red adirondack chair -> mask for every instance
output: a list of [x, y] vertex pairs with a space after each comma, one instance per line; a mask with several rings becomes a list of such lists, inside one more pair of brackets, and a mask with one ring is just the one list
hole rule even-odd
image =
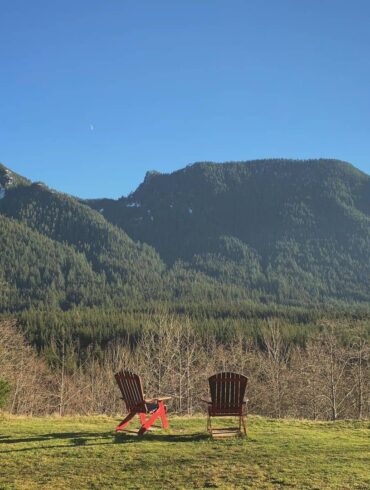
[[[248, 378], [241, 374], [230, 372], [222, 372], [214, 375], [209, 378], [209, 383], [211, 400], [204, 400], [208, 405], [207, 431], [213, 436], [214, 429], [212, 429], [211, 420], [212, 417], [236, 416], [239, 420], [239, 427], [238, 434], [242, 436], [242, 428], [245, 436], [247, 434], [245, 421], [247, 400], [244, 399]], [[225, 434], [231, 433], [231, 429], [226, 429]], [[222, 428], [219, 434], [222, 435]]]
[[123, 430], [129, 423], [134, 416], [138, 414], [141, 421], [141, 427], [137, 435], [143, 435], [153, 424], [160, 416], [163, 428], [168, 429], [168, 423], [166, 415], [166, 407], [163, 402], [172, 398], [170, 397], [161, 397], [146, 399], [145, 400], [141, 380], [139, 376], [129, 371], [122, 370], [115, 374], [115, 378], [122, 394], [122, 398], [125, 402], [128, 414], [116, 428], [116, 432]]

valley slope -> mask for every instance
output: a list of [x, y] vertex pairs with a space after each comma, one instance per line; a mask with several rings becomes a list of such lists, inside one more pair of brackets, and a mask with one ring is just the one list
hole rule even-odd
[[219, 164], [206, 162], [194, 164], [170, 174], [148, 172], [143, 183], [130, 195], [117, 200], [107, 199], [81, 200], [55, 191], [40, 183], [33, 183], [0, 164], [0, 250], [1, 311], [15, 311], [37, 305], [67, 309], [76, 306], [103, 306], [121, 307], [133, 302], [137, 304], [156, 302], [230, 302], [250, 300], [257, 302], [303, 305], [332, 302], [368, 302], [370, 298], [370, 177], [349, 164], [335, 160], [260, 160]]
[[106, 219], [125, 230], [132, 238], [152, 245], [169, 266], [181, 259], [189, 268], [200, 271], [222, 283], [235, 285], [266, 300], [272, 298], [279, 302], [319, 302], [334, 298], [346, 301], [369, 301], [370, 294], [370, 177], [347, 163], [335, 160], [260, 160], [247, 162], [217, 164], [213, 163], [197, 163], [170, 174], [150, 172], [135, 192], [116, 201], [107, 199], [87, 201], [90, 206], [101, 211]]

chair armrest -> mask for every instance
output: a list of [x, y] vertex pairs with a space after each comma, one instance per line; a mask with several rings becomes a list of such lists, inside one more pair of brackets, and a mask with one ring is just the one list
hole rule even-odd
[[173, 398], [168, 396], [169, 397], [157, 397], [143, 400], [146, 402], [144, 403], [153, 403], [161, 401], [171, 400]]

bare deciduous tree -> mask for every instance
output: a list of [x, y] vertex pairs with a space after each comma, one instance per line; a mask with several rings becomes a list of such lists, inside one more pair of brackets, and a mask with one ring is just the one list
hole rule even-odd
[[208, 394], [207, 377], [220, 370], [241, 372], [249, 377], [248, 389], [249, 410], [258, 414], [277, 417], [288, 416], [335, 420], [341, 417], [362, 418], [369, 417], [370, 409], [369, 393], [370, 377], [369, 344], [367, 335], [360, 332], [354, 334], [351, 341], [341, 339], [335, 324], [326, 324], [322, 333], [310, 339], [305, 345], [299, 346], [288, 343], [284, 337], [282, 324], [273, 320], [268, 321], [261, 332], [260, 343], [241, 332], [229, 342], [221, 342], [209, 333], [203, 337], [193, 327], [189, 319], [162, 313], [143, 326], [142, 336], [134, 342], [129, 338], [111, 343], [103, 350], [89, 348], [81, 352], [70, 336], [63, 334], [50, 342], [47, 352], [40, 356], [25, 341], [14, 322], [0, 322], [0, 377], [11, 384], [11, 394], [6, 408], [14, 413], [34, 414], [57, 413], [61, 415], [75, 413], [82, 414], [95, 413], [116, 414], [124, 410], [113, 374], [120, 369], [130, 369], [141, 375], [149, 398], [153, 393], [173, 396], [172, 411], [190, 414], [205, 409], [200, 400]]

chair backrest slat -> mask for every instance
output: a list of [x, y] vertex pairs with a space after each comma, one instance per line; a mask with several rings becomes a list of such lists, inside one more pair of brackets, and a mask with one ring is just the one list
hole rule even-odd
[[214, 375], [209, 378], [209, 382], [212, 404], [215, 409], [232, 409], [240, 407], [244, 399], [248, 378], [241, 374], [230, 372], [222, 372]]
[[128, 412], [137, 407], [144, 404], [144, 396], [140, 377], [136, 374], [129, 371], [124, 371], [122, 370], [115, 374], [115, 378], [122, 394], [122, 397], [126, 405]]
[[229, 405], [233, 395], [232, 390], [233, 385], [231, 381], [230, 380], [230, 373], [228, 372], [229, 373], [225, 373], [225, 403], [227, 406]]

